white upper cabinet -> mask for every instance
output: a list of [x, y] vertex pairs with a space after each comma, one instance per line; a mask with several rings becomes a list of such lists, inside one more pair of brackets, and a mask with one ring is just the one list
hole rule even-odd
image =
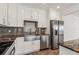
[[8, 19], [8, 25], [11, 26], [17, 26], [17, 8], [16, 4], [8, 4], [8, 17], [7, 15]]
[[38, 13], [39, 11], [37, 9], [25, 7], [24, 10], [24, 20], [28, 20], [37, 21], [39, 16], [38, 17]]
[[11, 26], [12, 26], [16, 27], [14, 26], [19, 27], [23, 27], [24, 25], [24, 20], [38, 21], [38, 26], [41, 27], [43, 25], [45, 28], [47, 25], [46, 18], [47, 20], [46, 16], [47, 18], [46, 13], [46, 11], [41, 9], [39, 9], [28, 7], [22, 5], [16, 4], [2, 4], [1, 2], [0, 7], [0, 24]]
[[23, 27], [24, 25], [24, 8], [20, 6], [18, 6], [18, 27]]
[[39, 15], [38, 17], [39, 11], [36, 9], [32, 9], [32, 15], [31, 15], [33, 20], [36, 20], [37, 21], [39, 17]]
[[28, 20], [32, 18], [31, 13], [31, 8], [29, 8], [25, 7], [24, 10], [24, 20]]
[[0, 24], [6, 25], [7, 23], [7, 4], [4, 4], [0, 3]]
[[49, 13], [50, 20], [61, 20], [60, 15], [60, 13], [58, 11], [51, 9], [50, 8]]
[[47, 25], [47, 23], [46, 19], [47, 21], [46, 15], [46, 11], [44, 10], [39, 10], [39, 16], [38, 23], [38, 27], [43, 27], [41, 26], [46, 27]]

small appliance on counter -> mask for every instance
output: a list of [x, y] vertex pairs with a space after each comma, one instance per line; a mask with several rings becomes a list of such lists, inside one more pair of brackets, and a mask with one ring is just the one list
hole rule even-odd
[[36, 32], [36, 34], [42, 35], [40, 34], [45, 35], [46, 33], [46, 27], [37, 27]]

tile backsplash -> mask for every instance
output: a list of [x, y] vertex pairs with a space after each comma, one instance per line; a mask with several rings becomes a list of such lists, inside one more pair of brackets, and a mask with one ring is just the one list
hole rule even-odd
[[6, 27], [0, 27], [0, 35], [5, 35], [16, 34], [16, 28], [12, 28]]
[[20, 31], [22, 34], [23, 30], [24, 29], [20, 28], [18, 30], [18, 27], [0, 27], [0, 35], [15, 35], [19, 33]]

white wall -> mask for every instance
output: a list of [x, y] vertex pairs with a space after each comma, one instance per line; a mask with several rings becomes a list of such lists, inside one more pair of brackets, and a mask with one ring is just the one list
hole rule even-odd
[[75, 39], [79, 39], [79, 17], [72, 15], [68, 15], [63, 17], [64, 21], [64, 41], [67, 41]]

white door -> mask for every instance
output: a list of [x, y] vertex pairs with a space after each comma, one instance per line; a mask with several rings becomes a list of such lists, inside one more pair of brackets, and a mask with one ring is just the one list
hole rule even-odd
[[24, 44], [24, 54], [26, 54], [31, 53], [33, 49], [32, 48], [32, 41], [25, 41]]
[[28, 20], [31, 19], [32, 15], [31, 17], [31, 8], [24, 8], [24, 20]]
[[38, 20], [39, 14], [38, 12], [40, 12], [36, 9], [32, 9], [32, 19], [36, 21]]
[[34, 40], [36, 41], [32, 41], [32, 45], [33, 47], [32, 46], [33, 52], [41, 50], [40, 49], [40, 40]]
[[24, 25], [24, 8], [22, 6], [18, 6], [18, 27], [23, 27]]
[[7, 25], [7, 4], [4, 4], [0, 3], [0, 24]]
[[47, 25], [47, 17], [46, 19], [47, 15], [46, 17], [46, 11], [44, 10], [39, 10], [39, 14], [38, 25], [39, 27], [43, 27], [41, 26], [46, 27]]
[[20, 54], [24, 54], [24, 37], [18, 37], [17, 39], [16, 37], [15, 44], [15, 54], [19, 55]]
[[16, 4], [8, 4], [8, 25], [11, 26], [17, 26], [17, 9]]

